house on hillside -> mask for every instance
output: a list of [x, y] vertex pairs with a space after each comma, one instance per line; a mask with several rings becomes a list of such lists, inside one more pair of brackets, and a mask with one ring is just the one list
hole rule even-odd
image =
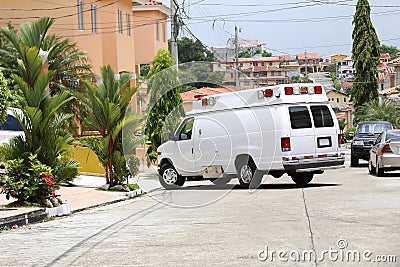
[[185, 112], [188, 112], [192, 110], [193, 102], [197, 101], [202, 98], [206, 96], [225, 93], [233, 92], [234, 90], [229, 88], [223, 87], [212, 88], [210, 87], [204, 87], [202, 88], [196, 89], [186, 92], [181, 93], [181, 96], [183, 101], [183, 105]]
[[302, 54], [297, 54], [296, 57], [300, 67], [300, 72], [303, 73], [305, 72], [310, 73], [318, 72], [320, 65], [321, 64], [319, 64], [321, 60], [318, 54], [319, 53], [304, 53]]

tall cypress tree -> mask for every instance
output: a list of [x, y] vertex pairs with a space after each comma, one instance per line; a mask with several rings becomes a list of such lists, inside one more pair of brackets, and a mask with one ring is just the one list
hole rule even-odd
[[353, 41], [352, 54], [352, 58], [354, 61], [354, 66], [356, 71], [352, 93], [352, 100], [356, 108], [357, 107], [365, 103], [378, 97], [378, 72], [377, 67], [380, 63], [380, 43], [374, 27], [370, 18], [371, 9], [368, 0], [358, 0], [355, 13], [352, 24], [354, 25], [352, 36]]
[[145, 135], [150, 142], [150, 146], [147, 151], [148, 157], [151, 161], [155, 161], [157, 147], [162, 144], [162, 142], [168, 139], [168, 134], [178, 126], [181, 117], [184, 116], [184, 112], [182, 104], [182, 99], [180, 95], [181, 86], [178, 80], [177, 70], [173, 67], [174, 65], [173, 59], [168, 51], [164, 49], [159, 49], [153, 61], [153, 65], [147, 77], [148, 78], [147, 83], [148, 89], [151, 93], [148, 108], [148, 115], [146, 123]]

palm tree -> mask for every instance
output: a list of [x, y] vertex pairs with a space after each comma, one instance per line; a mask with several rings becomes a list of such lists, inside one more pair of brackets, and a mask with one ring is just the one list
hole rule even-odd
[[106, 182], [112, 186], [120, 183], [123, 178], [127, 175], [126, 161], [122, 151], [122, 131], [124, 127], [133, 122], [137, 122], [139, 117], [137, 115], [125, 116], [125, 112], [130, 106], [130, 101], [132, 97], [136, 92], [137, 88], [128, 87], [132, 75], [125, 73], [120, 75], [120, 80], [116, 79], [114, 72], [109, 65], [101, 68], [102, 78], [102, 83], [98, 85], [88, 81], [84, 81], [86, 88], [85, 92], [77, 94], [77, 96], [87, 112], [87, 116], [85, 119], [84, 124], [94, 130], [98, 131], [101, 135], [96, 142], [91, 141], [86, 139], [82, 140], [83, 144], [88, 147], [97, 155], [105, 170], [106, 176]]
[[75, 98], [67, 91], [56, 93], [52, 95], [48, 86], [54, 75], [54, 71], [42, 72], [43, 61], [40, 55], [38, 47], [31, 47], [21, 44], [19, 49], [20, 59], [18, 62], [18, 74], [13, 74], [12, 76], [22, 97], [18, 105], [23, 113], [15, 112], [14, 114], [18, 120], [24, 132], [24, 137], [17, 137], [7, 146], [12, 158], [27, 157], [30, 153], [36, 154], [39, 161], [55, 169], [54, 174], [58, 176], [60, 180], [71, 180], [77, 176], [77, 163], [69, 160], [66, 156], [67, 152], [71, 149], [70, 145], [73, 141], [73, 136], [64, 130], [65, 123], [74, 115], [70, 114], [59, 113], [62, 107]]
[[55, 20], [51, 18], [45, 17], [31, 23], [25, 23], [20, 26], [20, 34], [12, 27], [1, 28], [0, 31], [4, 37], [9, 43], [4, 45], [3, 49], [0, 49], [0, 56], [11, 59], [1, 65], [7, 72], [16, 73], [17, 67], [17, 60], [22, 56], [22, 45], [30, 47], [37, 47], [40, 51], [47, 51], [48, 69], [54, 72], [50, 86], [51, 92], [66, 88], [72, 91], [76, 90], [76, 84], [72, 81], [77, 81], [85, 77], [92, 76], [90, 63], [88, 65], [89, 59], [86, 54], [78, 49], [76, 44], [71, 42], [67, 39], [62, 39], [53, 35], [48, 35], [48, 32]]
[[386, 99], [386, 100], [381, 101], [381, 103], [377, 100], [367, 102], [358, 108], [355, 113], [356, 122], [363, 121], [375, 121], [379, 120], [388, 121], [392, 123], [395, 128], [398, 128], [400, 125], [400, 107], [391, 101]]

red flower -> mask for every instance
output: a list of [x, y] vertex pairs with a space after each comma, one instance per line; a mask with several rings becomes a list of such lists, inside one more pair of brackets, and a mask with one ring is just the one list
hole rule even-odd
[[53, 181], [50, 176], [47, 176], [45, 179], [45, 181], [48, 186], [52, 186], [53, 185]]
[[5, 191], [6, 189], [6, 187], [4, 185], [1, 187], [2, 191]]
[[46, 174], [45, 173], [41, 173], [40, 176], [42, 178], [46, 177]]
[[54, 191], [52, 193], [52, 197], [55, 197], [56, 195]]

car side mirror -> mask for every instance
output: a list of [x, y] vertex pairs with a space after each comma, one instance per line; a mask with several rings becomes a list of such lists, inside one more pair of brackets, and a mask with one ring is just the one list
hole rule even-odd
[[177, 141], [177, 139], [174, 132], [170, 132], [169, 135], [169, 140], [173, 141]]

